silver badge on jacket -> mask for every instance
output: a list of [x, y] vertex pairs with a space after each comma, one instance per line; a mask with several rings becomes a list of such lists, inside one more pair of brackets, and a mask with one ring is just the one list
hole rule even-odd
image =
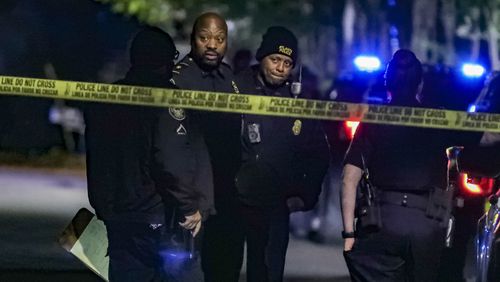
[[248, 124], [248, 137], [251, 143], [260, 143], [261, 141], [260, 129], [260, 125], [256, 123], [251, 123], [253, 124]]
[[183, 121], [185, 118], [186, 120], [186, 114], [184, 110], [185, 109], [179, 108], [169, 108], [169, 114], [172, 115], [170, 116], [176, 120], [181, 121]]

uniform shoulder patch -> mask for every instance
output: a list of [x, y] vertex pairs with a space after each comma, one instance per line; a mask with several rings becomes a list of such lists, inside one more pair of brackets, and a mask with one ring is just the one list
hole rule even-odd
[[185, 67], [182, 65], [178, 64], [174, 66], [173, 71], [174, 72], [180, 73], [180, 71]]
[[172, 72], [173, 72], [174, 75], [178, 75], [182, 73], [181, 72], [190, 66], [189, 61], [190, 58], [186, 58], [182, 60], [175, 65]]
[[233, 90], [236, 94], [240, 94], [240, 92], [236, 83], [233, 79], [231, 82]]

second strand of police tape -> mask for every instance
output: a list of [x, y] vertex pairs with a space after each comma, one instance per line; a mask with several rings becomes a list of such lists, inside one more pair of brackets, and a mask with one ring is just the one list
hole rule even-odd
[[361, 121], [371, 123], [433, 128], [478, 131], [500, 132], [500, 114], [488, 113], [476, 113], [426, 108], [419, 108], [361, 104], [303, 99], [238, 94], [144, 87], [110, 84], [54, 80], [6, 76], [0, 76], [0, 94], [73, 100], [88, 102], [94, 102], [161, 107], [182, 108], [199, 110], [276, 116], [312, 119]]

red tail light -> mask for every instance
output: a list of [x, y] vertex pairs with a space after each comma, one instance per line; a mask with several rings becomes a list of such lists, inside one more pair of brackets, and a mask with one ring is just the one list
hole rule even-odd
[[495, 179], [483, 177], [472, 177], [465, 173], [460, 173], [460, 184], [462, 189], [466, 192], [470, 194], [477, 195], [487, 195], [491, 194], [495, 183], [494, 180]]
[[349, 140], [353, 139], [354, 136], [357, 128], [359, 124], [359, 121], [344, 121], [344, 127], [345, 133], [347, 137]]

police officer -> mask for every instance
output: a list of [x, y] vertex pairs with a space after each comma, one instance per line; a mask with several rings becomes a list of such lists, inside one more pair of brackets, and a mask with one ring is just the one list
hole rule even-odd
[[[341, 195], [341, 202], [344, 230], [342, 234], [344, 238], [344, 255], [353, 281], [435, 281], [445, 238], [446, 216], [441, 218], [426, 208], [434, 202], [446, 186], [446, 160], [445, 150], [449, 145], [466, 143], [456, 132], [413, 127], [361, 124], [346, 154]], [[418, 107], [421, 96], [422, 80], [422, 65], [411, 51], [402, 49], [396, 52], [387, 67], [385, 77], [386, 86], [392, 104], [401, 106]], [[354, 225], [357, 186], [364, 172], [368, 172], [370, 182], [375, 187], [376, 197], [371, 213], [365, 214], [367, 204], [360, 204], [356, 231]]]
[[[86, 124], [87, 174], [89, 200], [97, 215], [106, 225], [109, 244], [109, 281], [162, 281], [165, 277], [162, 267], [159, 246], [162, 228], [165, 224], [165, 212], [167, 197], [175, 199], [175, 206], [181, 213], [181, 226], [186, 229], [193, 230], [193, 236], [199, 231], [201, 224], [201, 215], [199, 211], [198, 196], [192, 186], [194, 181], [204, 176], [198, 167], [204, 160], [208, 163], [208, 154], [201, 135], [192, 122], [183, 112], [174, 114], [172, 110], [136, 106], [104, 104], [87, 104], [85, 115]], [[168, 34], [157, 28], [147, 27], [137, 34], [131, 44], [130, 53], [131, 66], [125, 78], [116, 83], [134, 85], [169, 88], [175, 87], [169, 82], [175, 59], [178, 54], [172, 39]]]
[[[247, 282], [282, 281], [286, 253], [289, 237], [289, 212], [302, 211], [313, 209], [320, 193], [322, 181], [329, 163], [329, 152], [327, 142], [319, 121], [295, 118], [262, 116], [245, 114], [242, 123], [242, 165], [237, 173], [236, 182], [247, 247]], [[269, 28], [263, 36], [262, 42], [255, 55], [259, 64], [237, 75], [237, 83], [243, 93], [255, 94], [264, 96], [293, 98], [296, 93], [292, 93], [291, 84], [291, 72], [298, 60], [298, 46], [296, 37], [292, 32], [282, 26], [274, 26]]]
[[[202, 197], [202, 215], [205, 220], [202, 248], [202, 263], [205, 280], [211, 282], [237, 281], [239, 277], [239, 270], [241, 266], [243, 247], [241, 243], [242, 237], [236, 210], [236, 194], [234, 184], [234, 177], [240, 162], [240, 146], [239, 142], [240, 124], [240, 115], [228, 113], [204, 112], [197, 112], [196, 116], [201, 126], [209, 150], [213, 171], [214, 189], [208, 182], [206, 186], [200, 186]], [[177, 64], [174, 70], [173, 81], [178, 87], [185, 89], [229, 93], [237, 93], [238, 89], [233, 80], [233, 74], [229, 66], [222, 61], [226, 52], [228, 31], [226, 22], [221, 16], [215, 13], [206, 13], [199, 16], [195, 21], [191, 35], [191, 52]]]

